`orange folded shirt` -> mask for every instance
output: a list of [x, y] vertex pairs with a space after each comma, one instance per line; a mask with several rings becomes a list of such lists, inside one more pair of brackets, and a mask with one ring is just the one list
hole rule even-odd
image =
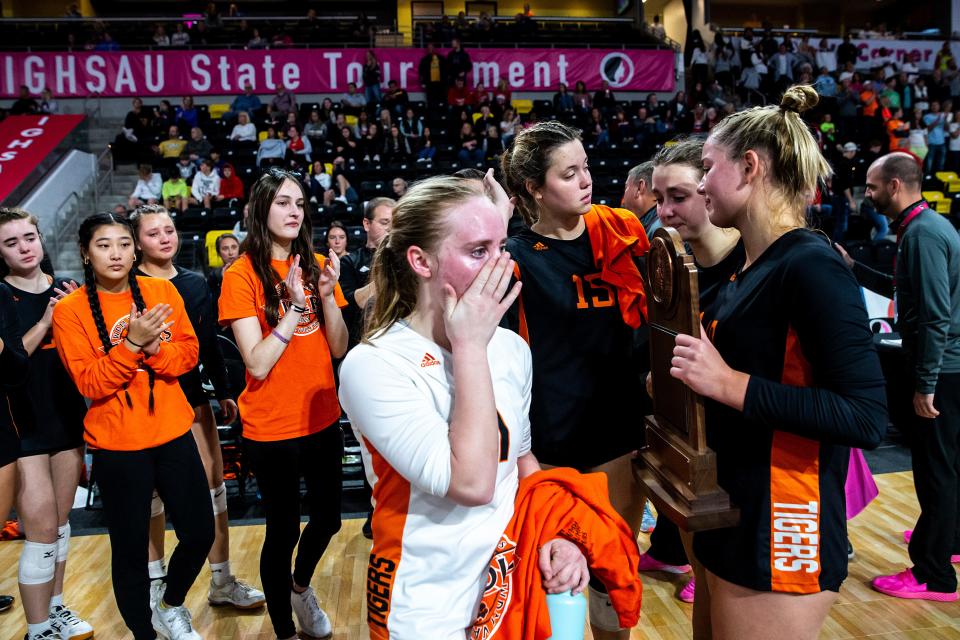
[[609, 502], [606, 476], [602, 473], [581, 474], [572, 468], [557, 468], [533, 474], [520, 482], [514, 514], [499, 542], [490, 563], [486, 586], [470, 637], [475, 640], [500, 638], [506, 640], [545, 640], [552, 634], [541, 573], [538, 564], [538, 549], [553, 538], [565, 538], [577, 544], [586, 558], [592, 574], [604, 584], [623, 628], [632, 628], [639, 620], [642, 597], [642, 585], [638, 576], [639, 549], [630, 529]]
[[647, 310], [646, 296], [641, 274], [633, 258], [643, 256], [649, 250], [650, 244], [642, 225], [633, 213], [625, 209], [615, 209], [602, 205], [593, 205], [584, 218], [594, 256], [595, 265], [601, 270], [601, 279], [617, 288], [619, 306], [625, 323], [634, 328], [638, 327], [646, 320]]

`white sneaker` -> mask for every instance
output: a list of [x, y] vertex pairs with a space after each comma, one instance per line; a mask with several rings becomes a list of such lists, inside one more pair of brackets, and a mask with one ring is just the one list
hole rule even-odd
[[202, 640], [202, 636], [193, 630], [191, 615], [188, 609], [184, 606], [164, 608], [160, 606], [162, 601], [152, 608], [151, 624], [160, 638], [166, 640]]
[[94, 636], [94, 631], [91, 625], [78, 617], [68, 608], [64, 606], [55, 606], [49, 613], [50, 622], [52, 629], [60, 635], [61, 640], [85, 640]]
[[304, 592], [298, 593], [291, 588], [291, 604], [299, 623], [300, 631], [314, 638], [329, 638], [332, 634], [332, 626], [327, 615], [319, 606], [313, 588], [309, 586]]
[[263, 592], [235, 578], [223, 585], [218, 585], [211, 579], [208, 595], [208, 602], [213, 606], [230, 605], [238, 609], [252, 609], [262, 607], [265, 603], [265, 596]]
[[154, 579], [150, 581], [149, 601], [151, 610], [155, 608], [161, 599], [165, 591], [166, 582], [162, 579]]
[[59, 638], [56, 632], [52, 628], [48, 628], [43, 631], [32, 635], [28, 633], [24, 635], [24, 640], [58, 640]]

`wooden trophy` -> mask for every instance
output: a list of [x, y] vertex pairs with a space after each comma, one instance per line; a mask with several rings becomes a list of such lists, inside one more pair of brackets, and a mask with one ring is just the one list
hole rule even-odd
[[667, 226], [655, 231], [647, 257], [647, 285], [654, 415], [645, 418], [646, 444], [635, 463], [634, 472], [658, 510], [685, 531], [696, 531], [732, 526], [739, 521], [739, 510], [730, 506], [728, 494], [717, 485], [716, 454], [707, 447], [703, 399], [682, 382], [669, 374], [676, 336], [681, 333], [700, 337], [699, 291], [697, 273], [692, 256], [685, 252], [679, 232]]

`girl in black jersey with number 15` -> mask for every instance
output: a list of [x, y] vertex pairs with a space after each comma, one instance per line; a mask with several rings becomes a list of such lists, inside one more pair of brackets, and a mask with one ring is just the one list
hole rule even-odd
[[847, 574], [847, 557], [844, 485], [850, 447], [871, 448], [878, 446], [886, 425], [885, 387], [858, 284], [827, 240], [805, 229], [805, 208], [830, 170], [800, 113], [816, 104], [819, 96], [808, 86], [794, 86], [785, 93], [780, 106], [759, 107], [728, 116], [712, 130], [703, 148], [704, 177], [698, 189], [705, 194], [711, 223], [740, 231], [746, 262], [717, 293], [714, 303], [704, 310], [702, 338], [678, 335], [671, 373], [706, 398], [707, 444], [717, 453], [718, 481], [742, 512], [738, 526], [695, 533], [693, 546], [696, 559], [705, 568], [706, 594], [698, 583], [695, 608], [708, 607], [713, 638], [772, 638], [815, 639]]

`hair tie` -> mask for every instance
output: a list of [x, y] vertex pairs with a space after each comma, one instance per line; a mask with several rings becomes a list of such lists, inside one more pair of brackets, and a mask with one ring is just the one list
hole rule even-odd
[[790, 105], [791, 106], [785, 105], [780, 106], [781, 111], [785, 114], [788, 112], [792, 112], [797, 114], [799, 117], [800, 111], [796, 106]]

